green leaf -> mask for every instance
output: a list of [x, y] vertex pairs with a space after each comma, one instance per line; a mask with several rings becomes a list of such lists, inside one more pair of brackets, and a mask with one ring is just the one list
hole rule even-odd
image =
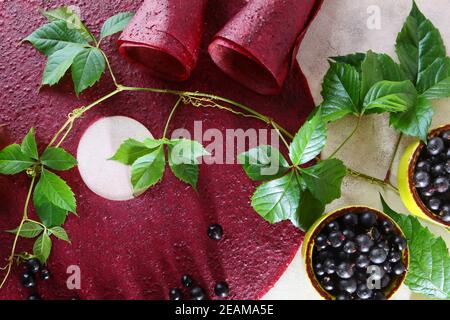
[[300, 196], [301, 189], [296, 178], [295, 172], [291, 172], [282, 177], [265, 183], [257, 188], [251, 200], [252, 207], [267, 221], [272, 224], [286, 220], [289, 220], [296, 215], [297, 210], [299, 206]]
[[41, 157], [41, 163], [46, 166], [52, 169], [61, 171], [68, 170], [72, 168], [77, 164], [77, 160], [73, 156], [63, 149], [58, 147], [59, 148], [50, 147], [45, 150]]
[[351, 65], [340, 63], [330, 63], [330, 68], [325, 76], [322, 88], [322, 96], [324, 100], [321, 106], [323, 121], [328, 122], [337, 120], [352, 113], [359, 114], [359, 99], [361, 83], [359, 73], [357, 69]]
[[74, 195], [72, 191], [65, 181], [63, 180], [57, 175], [43, 168], [41, 174], [39, 181], [36, 186], [35, 192], [39, 192], [43, 195], [54, 205], [62, 209], [75, 213], [76, 211], [76, 200]]
[[119, 32], [123, 31], [130, 21], [133, 18], [134, 14], [133, 12], [122, 12], [124, 13], [119, 13], [107, 19], [103, 26], [101, 30], [101, 39]]
[[154, 149], [162, 145], [163, 143], [163, 141], [158, 139], [148, 138], [146, 138], [143, 142], [143, 143], [146, 147], [150, 149]]
[[16, 174], [20, 172], [24, 171], [35, 164], [35, 161], [29, 157], [23, 154], [21, 150], [21, 146], [17, 144], [12, 144], [0, 151], [0, 174], [9, 175]]
[[446, 299], [450, 299], [450, 257], [448, 249], [443, 239], [436, 236], [420, 223], [418, 219], [412, 216], [403, 215], [396, 212], [390, 208], [381, 195], [380, 195], [384, 210], [384, 212], [397, 222], [406, 236], [408, 243], [410, 258], [410, 263], [405, 284], [414, 292], [426, 295], [431, 298]]
[[400, 131], [407, 135], [418, 137], [422, 140], [426, 142], [429, 129], [431, 125], [432, 119], [434, 112], [431, 103], [427, 98], [419, 96], [414, 106], [406, 111], [401, 113], [392, 113], [390, 116], [390, 123], [395, 129]]
[[209, 154], [198, 141], [184, 140], [172, 140], [169, 145], [169, 164], [172, 171], [177, 178], [195, 188], [197, 186], [199, 171], [199, 163], [197, 158]]
[[86, 41], [90, 42], [95, 41], [95, 39], [90, 32], [76, 12], [69, 7], [63, 6], [58, 8], [51, 10], [40, 12], [51, 22], [58, 21], [62, 21], [67, 24], [68, 28], [77, 30], [83, 37]]
[[317, 219], [323, 214], [325, 209], [325, 205], [320, 201], [313, 197], [309, 190], [303, 190], [301, 194], [300, 205], [297, 211], [296, 215], [291, 218], [291, 222], [297, 227], [304, 231], [308, 231], [308, 230]]
[[303, 174], [302, 177], [307, 187], [315, 198], [319, 200], [324, 204], [328, 204], [334, 200], [340, 198], [341, 194], [341, 187], [343, 178], [347, 175], [347, 171], [342, 161], [335, 159], [322, 160], [317, 164], [311, 167], [300, 170]]
[[132, 166], [131, 180], [135, 194], [139, 194], [159, 182], [163, 175], [165, 167], [165, 160], [164, 149], [161, 145], [160, 147], [146, 155], [137, 159]]
[[68, 28], [67, 22], [61, 21], [56, 21], [44, 25], [38, 29], [26, 38], [25, 37], [25, 41], [29, 41], [35, 48], [47, 56], [53, 55], [51, 54], [62, 49], [69, 45], [73, 45], [74, 43], [79, 44], [86, 46], [88, 45], [87, 41], [83, 37], [77, 30], [72, 29]]
[[58, 207], [52, 204], [48, 198], [43, 194], [41, 189], [36, 188], [33, 194], [33, 202], [36, 213], [43, 224], [48, 228], [61, 225], [65, 222], [67, 215], [67, 210]]
[[35, 242], [33, 248], [33, 254], [40, 260], [42, 264], [45, 264], [50, 254], [52, 246], [52, 242], [49, 236], [45, 231]]
[[344, 56], [340, 56], [329, 58], [337, 62], [339, 62], [344, 64], [348, 64], [354, 67], [355, 67], [358, 72], [361, 72], [361, 65], [365, 58], [366, 58], [366, 54], [364, 53], [352, 53], [354, 54], [349, 54]]
[[[20, 230], [19, 235], [20, 237], [29, 238], [34, 238], [38, 236], [43, 230], [44, 228], [40, 225], [36, 223], [32, 222], [25, 222]], [[7, 231], [10, 233], [17, 234], [19, 230], [19, 228], [15, 228], [17, 229]]]
[[31, 128], [26, 136], [22, 142], [21, 146], [21, 150], [23, 154], [27, 156], [36, 160], [40, 159], [39, 158], [36, 140], [35, 137], [35, 132], [34, 128]]
[[99, 80], [105, 69], [105, 59], [100, 49], [94, 48], [85, 48], [77, 55], [73, 61], [72, 68], [72, 77], [77, 95], [86, 89], [92, 86]]
[[[133, 139], [129, 139], [124, 141], [119, 148], [114, 156], [109, 159], [110, 160], [117, 161], [126, 165], [131, 165], [139, 158], [151, 152], [155, 148], [151, 148], [146, 144]], [[161, 145], [161, 143], [155, 147], [156, 148]]]
[[295, 136], [290, 146], [289, 155], [294, 165], [299, 165], [304, 164], [314, 159], [318, 155], [320, 154], [326, 143], [327, 135], [327, 131], [325, 123], [322, 120], [321, 112], [318, 112], [315, 116], [306, 122], [300, 129]]
[[55, 52], [49, 56], [44, 72], [42, 80], [42, 84], [51, 86], [57, 84], [66, 73], [74, 61], [75, 57], [83, 50], [84, 50], [82, 46], [78, 45], [67, 45], [62, 49]]
[[369, 50], [361, 66], [362, 73], [361, 80], [361, 100], [363, 100], [370, 89], [377, 83], [384, 80], [393, 81], [403, 81], [408, 79], [402, 70], [400, 66], [396, 63], [386, 54], [377, 54]]
[[283, 176], [289, 169], [290, 165], [278, 150], [268, 145], [262, 145], [240, 154], [237, 158], [239, 163], [242, 165], [245, 172], [253, 181], [265, 181]]
[[67, 233], [65, 229], [59, 226], [57, 226], [50, 229], [49, 228], [49, 232], [59, 239], [70, 243], [71, 242]]
[[438, 58], [435, 62], [422, 72], [419, 74], [417, 86], [418, 91], [425, 97], [429, 99], [437, 99], [450, 97], [450, 58], [446, 57], [447, 58]]
[[395, 112], [402, 112], [414, 107], [417, 100], [417, 92], [410, 80], [401, 82], [383, 81], [377, 83], [370, 89], [365, 98], [363, 106], [363, 112], [368, 111], [372, 113]]
[[446, 50], [441, 36], [439, 30], [435, 28], [431, 21], [426, 18], [419, 10], [414, 2], [413, 7], [401, 31], [398, 35], [396, 45], [396, 50], [403, 69], [413, 83], [417, 85], [418, 75], [434, 63], [437, 58], [446, 58]]

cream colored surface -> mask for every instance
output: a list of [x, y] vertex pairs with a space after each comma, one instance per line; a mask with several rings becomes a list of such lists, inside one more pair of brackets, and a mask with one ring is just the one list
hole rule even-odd
[[[322, 79], [328, 68], [327, 57], [371, 50], [390, 54], [395, 57], [394, 47], [396, 36], [408, 14], [412, 4], [412, 0], [325, 0], [323, 7], [308, 33], [300, 49], [299, 60], [302, 68], [305, 73], [317, 104], [321, 102], [320, 94]], [[389, 127], [387, 118], [383, 116], [371, 116], [365, 118], [360, 130], [337, 156], [345, 162], [348, 167], [383, 179], [387, 169], [398, 134]], [[396, 193], [385, 191], [360, 179], [345, 178], [342, 198], [329, 205], [328, 210], [351, 204], [367, 205], [380, 208], [379, 193], [383, 194], [391, 206], [400, 212], [407, 212]], [[302, 259], [299, 252], [290, 266], [272, 290], [266, 295], [264, 299], [321, 299], [307, 279]], [[448, 49], [450, 46], [450, 0], [417, 0], [417, 4], [424, 13], [440, 30]], [[350, 117], [329, 126], [329, 141], [323, 156], [330, 155], [352, 130], [357, 122]], [[434, 102], [435, 114], [433, 127], [450, 122], [450, 99]], [[380, 10], [381, 29], [370, 30], [367, 23], [377, 6]], [[424, 297], [412, 294], [407, 287], [403, 286], [396, 295], [395, 299], [419, 299]], [[396, 169], [399, 158], [411, 139], [405, 137], [395, 159], [392, 181], [396, 186]], [[441, 228], [425, 223], [434, 232], [443, 236], [450, 245], [450, 235]]]

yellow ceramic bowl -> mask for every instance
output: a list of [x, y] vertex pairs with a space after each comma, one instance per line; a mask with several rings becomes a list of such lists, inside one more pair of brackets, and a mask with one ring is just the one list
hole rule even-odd
[[[407, 209], [414, 215], [418, 217], [445, 227], [449, 227], [450, 223], [446, 223], [437, 218], [425, 205], [422, 201], [414, 185], [413, 176], [416, 165], [421, 152], [426, 145], [420, 141], [416, 141], [407, 148], [400, 161], [398, 173], [398, 183], [400, 195], [403, 202]], [[450, 125], [446, 125], [433, 130], [429, 133], [429, 138], [439, 135], [441, 132], [450, 130]]]
[[[404, 233], [396, 223], [395, 221], [381, 211], [369, 207], [361, 206], [351, 206], [342, 208], [324, 215], [314, 223], [305, 236], [302, 248], [302, 255], [304, 259], [308, 277], [314, 287], [323, 298], [329, 300], [333, 300], [336, 298], [329, 294], [326, 290], [322, 288], [313, 270], [313, 262], [314, 240], [316, 237], [328, 223], [350, 212], [357, 214], [360, 214], [364, 212], [370, 211], [376, 214], [379, 218], [391, 221], [396, 229], [396, 233], [405, 237]], [[406, 277], [406, 271], [403, 275], [399, 276], [392, 281], [389, 287], [384, 290], [385, 295], [389, 300], [395, 294], [403, 283]], [[408, 248], [403, 252], [403, 262], [406, 270], [408, 270], [409, 264], [409, 253]]]

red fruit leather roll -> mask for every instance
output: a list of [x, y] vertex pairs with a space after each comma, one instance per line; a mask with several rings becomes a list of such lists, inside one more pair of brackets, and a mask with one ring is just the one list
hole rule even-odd
[[122, 34], [119, 40], [119, 52], [128, 59], [146, 67], [155, 75], [166, 80], [177, 81], [183, 81], [188, 79], [197, 62], [199, 48], [204, 20], [204, 13], [207, 0], [145, 0], [128, 26]]
[[317, 12], [322, 2], [321, 0], [251, 0], [237, 15], [236, 14], [214, 38], [209, 47], [209, 52], [215, 64], [236, 81], [260, 94], [273, 95], [280, 93], [305, 31]]

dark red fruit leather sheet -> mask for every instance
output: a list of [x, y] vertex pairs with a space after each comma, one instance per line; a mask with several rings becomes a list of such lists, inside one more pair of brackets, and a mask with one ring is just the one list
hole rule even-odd
[[[239, 165], [202, 165], [197, 193], [179, 181], [167, 170], [162, 182], [135, 200], [122, 202], [109, 201], [94, 194], [83, 184], [77, 169], [62, 174], [77, 195], [79, 218], [71, 215], [65, 225], [72, 241], [72, 245], [55, 240], [48, 267], [54, 275], [50, 281], [39, 283], [38, 290], [44, 299], [67, 299], [77, 296], [83, 299], [167, 299], [169, 288], [180, 287], [180, 277], [189, 272], [211, 297], [215, 282], [225, 280], [229, 283], [233, 299], [258, 299], [271, 288], [289, 264], [301, 243], [303, 234], [288, 223], [269, 225], [252, 210], [249, 199], [256, 185], [247, 178]], [[20, 141], [32, 125], [36, 128], [38, 142], [42, 145], [48, 142], [64, 121], [71, 110], [90, 102], [114, 89], [110, 77], [106, 75], [100, 83], [77, 98], [73, 93], [71, 81], [68, 77], [58, 87], [38, 89], [46, 58], [29, 45], [19, 44], [20, 40], [46, 21], [38, 12], [38, 7], [53, 8], [66, 3], [62, 1], [7, 0], [0, 2], [0, 123], [7, 123], [8, 127], [3, 128], [1, 141], [9, 143]], [[203, 39], [198, 64], [189, 81], [181, 84], [168, 83], [156, 80], [143, 70], [126, 62], [117, 52], [117, 35], [103, 44], [121, 83], [132, 86], [150, 86], [205, 91], [221, 95], [244, 103], [271, 117], [293, 132], [300, 126], [314, 105], [306, 81], [296, 64], [280, 95], [275, 97], [259, 96], [227, 78], [212, 62], [206, 50], [212, 38], [246, 2], [239, 0], [210, 0], [207, 5]], [[88, 126], [101, 117], [117, 115], [129, 116], [143, 123], [156, 137], [162, 134], [164, 124], [175, 101], [175, 97], [146, 93], [123, 93], [94, 109], [78, 122], [73, 132], [63, 146], [75, 155], [79, 139]], [[228, 128], [267, 128], [256, 120], [237, 117], [224, 111], [183, 107], [173, 120], [172, 128], [184, 127], [192, 131], [195, 120], [202, 120], [204, 129], [217, 128], [223, 131]], [[15, 228], [19, 223], [29, 182], [28, 178], [24, 174], [13, 177], [0, 176], [0, 230]], [[98, 31], [106, 18], [120, 11], [136, 10], [141, 2], [128, 0], [77, 1], [89, 28]], [[24, 299], [30, 292], [19, 285], [20, 267], [15, 267], [6, 285], [0, 292], [1, 299]], [[68, 290], [66, 286], [66, 270], [69, 265], [78, 265], [81, 269], [81, 290]], [[207, 237], [206, 228], [212, 223], [221, 223], [225, 234], [223, 241], [215, 242]], [[3, 262], [7, 258], [13, 239], [11, 235], [0, 232], [0, 257]], [[20, 240], [19, 250], [32, 250], [32, 241]]]

